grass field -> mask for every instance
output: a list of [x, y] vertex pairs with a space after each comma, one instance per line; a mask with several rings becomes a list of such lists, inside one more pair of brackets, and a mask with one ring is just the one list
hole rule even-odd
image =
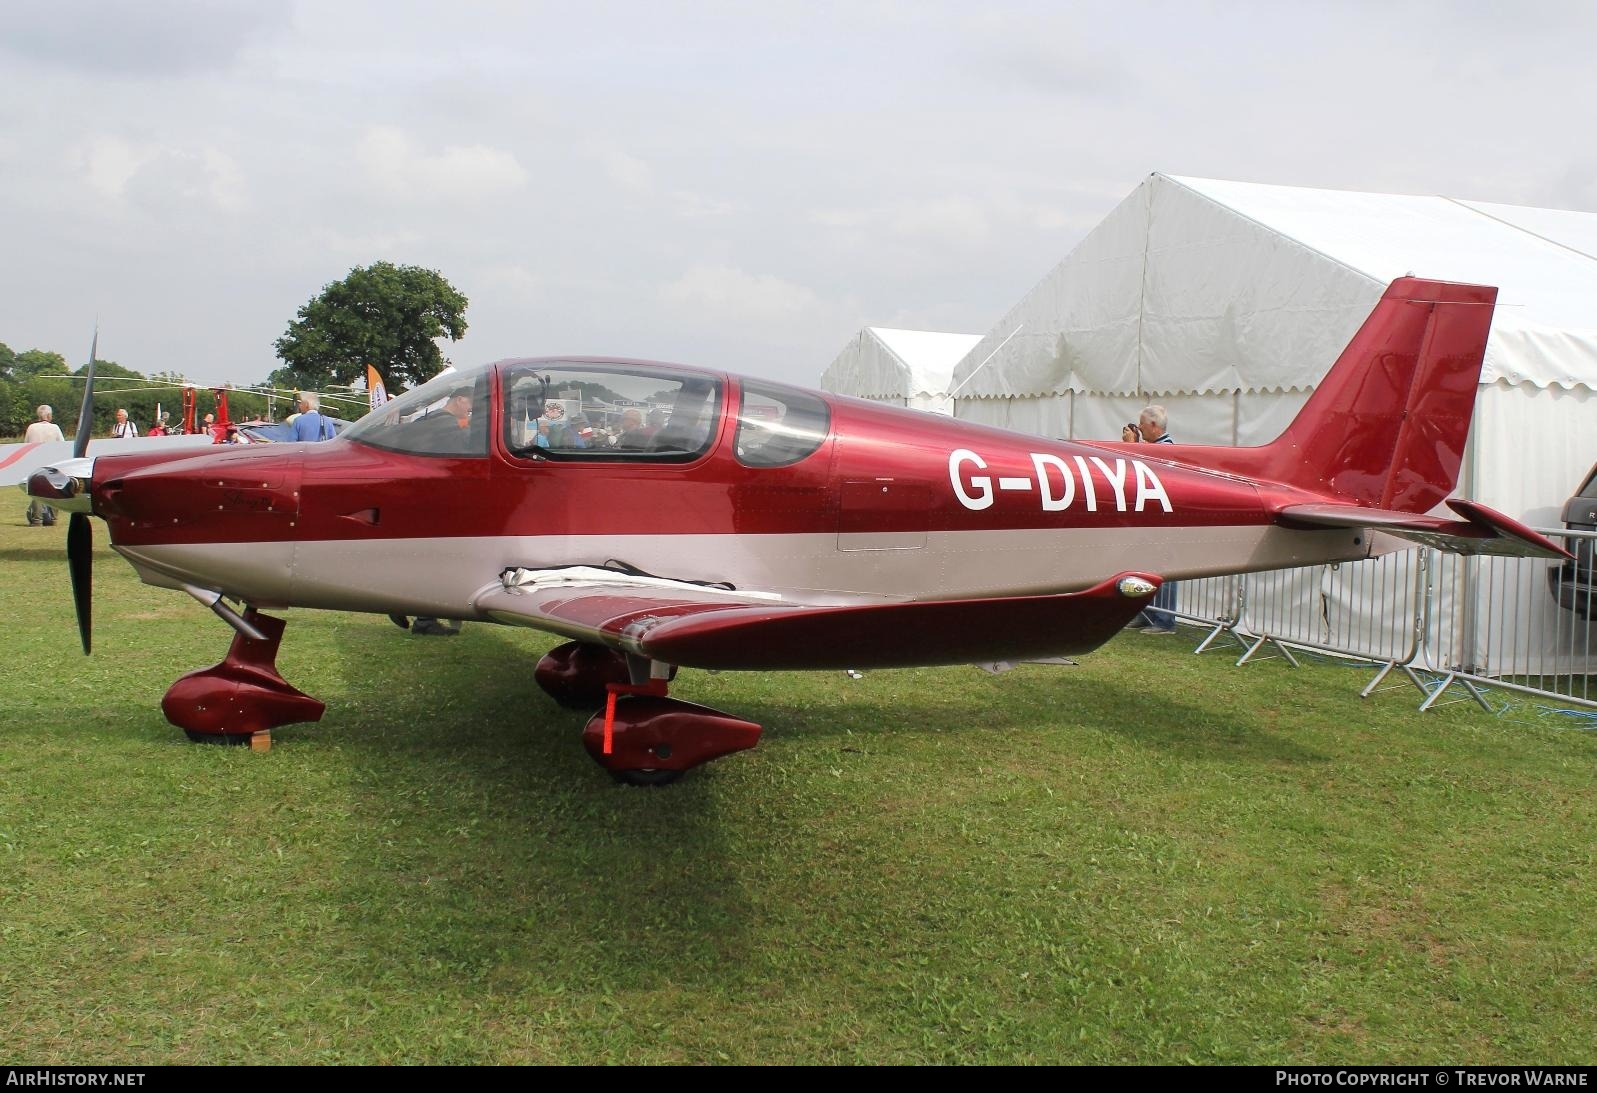
[[279, 664], [288, 680], [329, 703], [323, 723], [277, 730], [271, 753], [191, 745], [160, 716], [159, 697], [178, 673], [220, 660], [231, 632], [181, 594], [143, 587], [98, 538], [95, 656], [78, 651], [63, 556], [64, 530], [23, 528], [18, 494], [0, 526], [0, 601], [4, 654], [0, 758], [0, 1037], [7, 1063], [608, 1062], [1593, 1062], [1597, 957], [1597, 734], [1518, 711], [1495, 718], [1466, 703], [1419, 716], [1413, 691], [1358, 699], [1366, 673], [1329, 665], [1233, 667], [1227, 655], [1191, 656], [1192, 640], [1126, 635], [1075, 667], [1029, 666], [996, 678], [970, 668], [801, 675], [683, 673], [672, 693], [763, 722], [765, 742], [659, 791], [616, 787], [580, 750], [582, 716], [555, 708], [531, 680], [535, 659], [555, 638], [477, 624], [456, 639], [414, 638], [379, 618], [293, 611]]

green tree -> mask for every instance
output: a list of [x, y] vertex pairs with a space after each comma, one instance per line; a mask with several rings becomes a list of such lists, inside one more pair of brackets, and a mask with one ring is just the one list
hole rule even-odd
[[71, 374], [65, 358], [59, 353], [37, 349], [31, 349], [16, 355], [12, 367], [12, 375], [17, 378], [28, 378], [39, 376], [59, 375], [63, 376]]
[[0, 342], [0, 380], [10, 380], [12, 369], [15, 363], [16, 355], [6, 344]]
[[[128, 409], [131, 418], [144, 429], [149, 427], [158, 395], [145, 390], [149, 385], [142, 374], [112, 361], [97, 359], [95, 363], [96, 388], [91, 433], [96, 436], [108, 432], [114, 419], [114, 410], [119, 407]], [[54, 408], [56, 421], [70, 437], [75, 430], [82, 399], [88, 364], [70, 370], [63, 364], [59, 372], [45, 358], [62, 361], [60, 354], [36, 351], [19, 355], [19, 360], [35, 353], [45, 365], [30, 375], [24, 385], [32, 414], [32, 405], [47, 404]]]
[[0, 379], [0, 438], [14, 438], [22, 434], [30, 420], [24, 394], [20, 387], [5, 379]]
[[333, 383], [350, 384], [361, 378], [368, 363], [378, 370], [390, 392], [421, 383], [441, 372], [445, 361], [435, 340], [443, 336], [455, 341], [465, 335], [467, 299], [436, 271], [379, 261], [368, 267], [355, 267], [345, 279], [329, 284], [302, 308], [274, 347], [298, 386], [320, 389]]
[[[96, 378], [97, 382], [104, 379], [127, 380], [145, 380], [143, 374], [112, 361], [98, 358], [94, 363]], [[86, 363], [69, 373], [78, 377], [87, 377], [88, 364]]]

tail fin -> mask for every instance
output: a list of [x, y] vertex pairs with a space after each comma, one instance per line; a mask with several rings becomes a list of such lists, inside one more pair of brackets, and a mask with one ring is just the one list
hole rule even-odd
[[1174, 458], [1292, 486], [1337, 502], [1409, 513], [1426, 513], [1450, 493], [1455, 486], [1473, 410], [1497, 288], [1409, 278], [1394, 281], [1293, 422], [1276, 441], [1258, 448], [1177, 448]]

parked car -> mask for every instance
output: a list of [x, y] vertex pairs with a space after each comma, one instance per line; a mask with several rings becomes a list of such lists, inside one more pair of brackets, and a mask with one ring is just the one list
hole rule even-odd
[[[1594, 578], [1594, 551], [1597, 541], [1591, 538], [1570, 538], [1565, 544], [1576, 558], [1548, 570], [1549, 587], [1558, 605], [1583, 619], [1591, 619], [1597, 611], [1597, 582]], [[1575, 495], [1566, 502], [1561, 515], [1568, 530], [1588, 533], [1597, 532], [1597, 466], [1594, 466]]]

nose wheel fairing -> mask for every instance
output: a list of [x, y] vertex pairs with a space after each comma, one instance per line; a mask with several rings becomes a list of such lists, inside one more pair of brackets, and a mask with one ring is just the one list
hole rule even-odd
[[224, 660], [213, 667], [188, 673], [177, 680], [163, 696], [162, 709], [168, 721], [195, 737], [248, 736], [285, 724], [320, 721], [326, 705], [290, 686], [277, 671], [274, 663], [286, 622], [248, 607], [243, 617], [266, 637], [262, 641], [237, 633]]

